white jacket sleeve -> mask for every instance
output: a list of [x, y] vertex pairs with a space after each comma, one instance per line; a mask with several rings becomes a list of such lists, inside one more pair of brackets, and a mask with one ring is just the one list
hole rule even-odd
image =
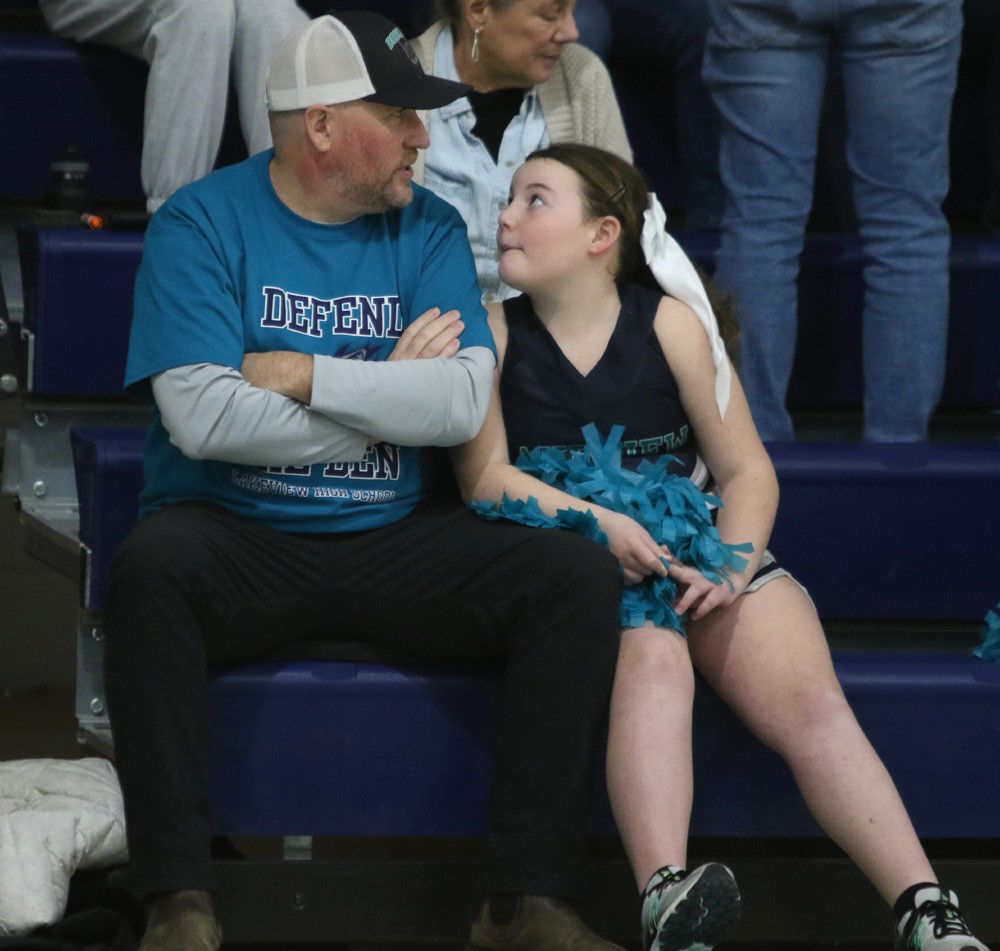
[[299, 402], [270, 391], [250, 386], [236, 370], [216, 364], [194, 364], [166, 370], [151, 377], [153, 395], [172, 443], [191, 459], [208, 459], [254, 466], [279, 465], [301, 465], [361, 461], [368, 447], [369, 439], [367, 434], [309, 409]]
[[460, 350], [454, 357], [384, 362], [355, 360], [318, 356], [314, 360], [311, 410], [356, 430], [367, 433], [372, 439], [407, 446], [454, 446], [468, 441], [476, 435], [482, 425], [490, 399], [495, 358], [490, 348], [479, 346]]

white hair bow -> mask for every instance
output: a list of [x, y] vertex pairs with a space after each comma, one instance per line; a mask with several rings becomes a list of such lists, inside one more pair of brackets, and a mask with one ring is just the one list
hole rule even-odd
[[717, 321], [697, 272], [685, 253], [673, 237], [665, 230], [666, 215], [655, 194], [648, 193], [649, 204], [645, 211], [641, 242], [646, 261], [658, 283], [665, 293], [688, 305], [695, 313], [708, 335], [716, 372], [715, 393], [720, 415], [723, 419], [729, 402], [731, 385], [731, 368], [719, 331]]

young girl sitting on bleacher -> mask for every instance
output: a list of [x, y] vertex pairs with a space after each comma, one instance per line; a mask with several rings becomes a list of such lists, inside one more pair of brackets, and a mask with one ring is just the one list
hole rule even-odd
[[[715, 862], [687, 871], [686, 847], [692, 799], [691, 723], [695, 667], [759, 738], [786, 759], [814, 817], [870, 879], [898, 916], [896, 948], [926, 951], [987, 951], [966, 926], [953, 893], [939, 886], [891, 778], [857, 723], [838, 684], [823, 629], [808, 594], [766, 552], [778, 500], [775, 472], [753, 424], [711, 307], [692, 266], [663, 228], [663, 212], [635, 168], [611, 154], [587, 146], [561, 145], [535, 152], [517, 172], [500, 223], [500, 275], [524, 295], [495, 307], [491, 320], [501, 362], [498, 389], [480, 436], [461, 450], [462, 490], [484, 514], [602, 534], [623, 570], [622, 638], [612, 702], [606, 770], [612, 807], [640, 890], [644, 949], [710, 948], [739, 916], [739, 892], [729, 868]], [[714, 524], [704, 487], [720, 502]]]

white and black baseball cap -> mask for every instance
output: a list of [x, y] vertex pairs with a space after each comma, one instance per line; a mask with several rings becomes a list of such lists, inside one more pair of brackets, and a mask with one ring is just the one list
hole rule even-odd
[[357, 100], [367, 100], [399, 108], [430, 109], [445, 105], [472, 91], [470, 86], [426, 74], [401, 30], [386, 17], [367, 11], [345, 11], [313, 19], [284, 39], [273, 57], [266, 83], [267, 106], [272, 112], [303, 109], [316, 104], [330, 105]]

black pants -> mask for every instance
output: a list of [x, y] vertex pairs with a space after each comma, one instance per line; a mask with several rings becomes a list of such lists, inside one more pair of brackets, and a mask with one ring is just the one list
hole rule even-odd
[[498, 737], [486, 847], [484, 890], [571, 896], [578, 884], [597, 745], [604, 725], [617, 652], [620, 583], [616, 560], [596, 543], [570, 533], [482, 520], [465, 508], [451, 502], [428, 504], [399, 523], [368, 532], [314, 535], [284, 534], [205, 503], [170, 505], [140, 521], [120, 550], [113, 567], [106, 620], [106, 685], [118, 770], [124, 796], [132, 870], [139, 894], [217, 887], [210, 860], [208, 665], [251, 658], [303, 639], [367, 641], [436, 658], [504, 658]]

